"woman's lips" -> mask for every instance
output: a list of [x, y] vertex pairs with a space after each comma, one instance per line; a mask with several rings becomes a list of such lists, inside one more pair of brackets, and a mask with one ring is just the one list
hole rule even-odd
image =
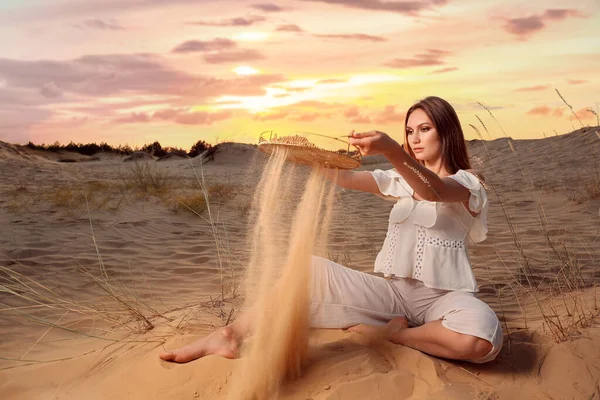
[[413, 148], [413, 152], [418, 153], [416, 152], [420, 152], [424, 149], [422, 148]]

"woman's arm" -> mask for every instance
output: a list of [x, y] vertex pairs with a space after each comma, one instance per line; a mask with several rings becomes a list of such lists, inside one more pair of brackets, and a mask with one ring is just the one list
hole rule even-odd
[[378, 131], [372, 131], [364, 133], [355, 133], [349, 139], [350, 143], [360, 148], [362, 155], [369, 155], [382, 154], [389, 160], [397, 171], [407, 182], [414, 190], [420, 199], [439, 202], [468, 202], [470, 194], [469, 190], [451, 178], [441, 178], [435, 173], [431, 171], [411, 157], [404, 150], [400, 144], [395, 141], [386, 134]]
[[380, 194], [380, 192], [376, 182], [371, 173], [367, 171], [331, 170], [326, 170], [326, 178], [334, 183], [338, 186], [349, 189], [367, 192], [375, 194]]

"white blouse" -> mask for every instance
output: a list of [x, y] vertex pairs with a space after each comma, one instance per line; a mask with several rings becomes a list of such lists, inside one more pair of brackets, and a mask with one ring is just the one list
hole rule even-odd
[[486, 190], [475, 175], [464, 170], [460, 170], [450, 177], [470, 190], [469, 209], [477, 214], [476, 218], [459, 202], [435, 202], [413, 199], [414, 191], [401, 175], [394, 170], [376, 170], [371, 172], [383, 197], [396, 202], [390, 213], [388, 231], [382, 248], [375, 261], [375, 272], [383, 273], [387, 277], [405, 277], [420, 280], [428, 287], [448, 290], [478, 292], [478, 287], [469, 260], [466, 243], [477, 243], [487, 239], [487, 219], [488, 204]]

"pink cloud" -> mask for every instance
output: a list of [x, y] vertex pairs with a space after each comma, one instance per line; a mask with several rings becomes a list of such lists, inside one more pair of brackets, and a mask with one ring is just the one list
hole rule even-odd
[[215, 51], [219, 51], [232, 49], [237, 47], [235, 42], [229, 39], [221, 38], [217, 38], [212, 40], [208, 41], [191, 40], [183, 42], [172, 50], [172, 53], [189, 53], [194, 52]]
[[279, 12], [285, 10], [273, 3], [262, 3], [260, 4], [254, 4], [250, 7], [266, 12]]
[[547, 9], [543, 16], [545, 19], [554, 20], [561, 20], [565, 19], [569, 17], [579, 17], [583, 15], [579, 11], [572, 9]]
[[541, 106], [535, 107], [526, 112], [526, 115], [539, 116], [546, 116], [550, 115], [555, 116], [561, 116], [563, 112], [564, 111], [560, 108], [553, 108], [543, 105], [545, 106]]
[[430, 66], [441, 65], [445, 63], [443, 58], [453, 53], [444, 50], [434, 49], [427, 49], [425, 53], [418, 54], [411, 58], [399, 58], [393, 59], [383, 64], [386, 66], [394, 68], [408, 68], [415, 67]]
[[218, 64], [236, 62], [243, 62], [260, 60], [266, 58], [261, 53], [255, 50], [249, 49], [228, 51], [207, 54], [204, 56], [204, 60], [208, 63], [213, 64]]
[[527, 17], [506, 19], [506, 23], [504, 27], [505, 31], [517, 36], [522, 40], [526, 40], [530, 35], [547, 27], [547, 21], [558, 21], [563, 20], [569, 17], [578, 17], [582, 15], [577, 10], [569, 9], [549, 9], [540, 15], [534, 15]]
[[62, 96], [62, 92], [58, 86], [53, 82], [48, 82], [44, 84], [40, 90], [40, 94], [45, 97], [48, 98], [57, 98]]
[[122, 26], [118, 24], [118, 22], [114, 20], [109, 20], [105, 21], [100, 19], [89, 19], [83, 22], [83, 26], [87, 28], [97, 29], [102, 30], [125, 30]]
[[576, 85], [590, 82], [586, 80], [574, 79], [569, 79], [568, 78], [567, 83], [571, 85]]
[[305, 1], [318, 2], [352, 8], [375, 11], [385, 11], [399, 13], [409, 15], [414, 15], [421, 11], [438, 7], [446, 4], [447, 0], [414, 1], [393, 1], [371, 0], [302, 0]]
[[134, 112], [127, 116], [119, 118], [116, 119], [115, 122], [120, 123], [146, 123], [150, 121], [150, 117], [148, 114], [144, 113], [136, 113]]
[[190, 25], [208, 26], [221, 27], [231, 27], [250, 26], [255, 24], [266, 20], [266, 18], [262, 16], [252, 16], [248, 17], [240, 17], [229, 19], [217, 21], [203, 21], [193, 22], [187, 23]]
[[293, 118], [293, 120], [301, 122], [311, 122], [319, 118], [327, 116], [319, 113], [305, 113], [300, 115]]
[[349, 106], [343, 113], [343, 115], [347, 118], [348, 118], [351, 123], [360, 124], [372, 123], [371, 122], [371, 118], [367, 116], [362, 114], [357, 106]]
[[207, 112], [200, 111], [196, 112], [183, 113], [179, 114], [175, 117], [174, 122], [185, 125], [211, 125], [216, 122], [230, 118], [233, 112], [229, 111]]
[[374, 123], [378, 124], [403, 123], [405, 119], [406, 114], [404, 112], [400, 112], [396, 111], [396, 106], [390, 105], [385, 106], [384, 110], [374, 115], [373, 118]]
[[293, 105], [296, 107], [317, 108], [319, 109], [330, 108], [340, 108], [345, 106], [339, 103], [327, 103], [322, 101], [314, 100], [304, 100]]
[[436, 70], [433, 71], [432, 74], [436, 74], [452, 72], [457, 70], [460, 68], [456, 67], [446, 67], [448, 68], [444, 68]]
[[285, 25], [281, 25], [276, 28], [276, 31], [281, 32], [303, 32], [303, 29], [298, 26], [299, 25], [292, 24], [289, 24]]
[[376, 42], [380, 42], [387, 41], [387, 39], [379, 36], [370, 35], [366, 34], [354, 33], [356, 34], [316, 34], [312, 36], [327, 39], [331, 39], [354, 40], [365, 41]]
[[536, 86], [532, 86], [519, 88], [514, 90], [516, 92], [525, 92], [538, 91], [542, 91], [547, 89], [551, 86], [549, 85], [538, 85]]
[[187, 125], [211, 125], [216, 122], [229, 118], [233, 115], [231, 111], [206, 112], [202, 111], [194, 112], [190, 112], [179, 109], [166, 109], [155, 112], [151, 115], [146, 113], [132, 113], [128, 116], [115, 119], [114, 122], [119, 123], [146, 123], [155, 120], [171, 121], [178, 124]]
[[576, 111], [575, 110], [575, 114], [579, 119], [583, 120], [588, 119], [595, 119], [595, 115], [590, 111], [590, 107], [585, 107], [581, 109]]

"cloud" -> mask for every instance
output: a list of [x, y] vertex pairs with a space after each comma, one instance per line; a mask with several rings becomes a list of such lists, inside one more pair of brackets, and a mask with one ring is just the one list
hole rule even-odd
[[577, 10], [571, 9], [547, 9], [543, 14], [520, 18], [512, 18], [506, 19], [506, 23], [504, 26], [504, 30], [516, 36], [521, 40], [526, 40], [534, 33], [546, 28], [548, 21], [558, 21], [563, 20], [569, 17], [580, 17], [581, 15]]
[[428, 49], [425, 53], [418, 54], [411, 58], [398, 58], [387, 61], [382, 65], [394, 68], [406, 68], [428, 66], [443, 65], [445, 62], [441, 59], [453, 53], [448, 51], [436, 49]]
[[239, 50], [227, 51], [214, 53], [205, 55], [204, 59], [207, 63], [214, 64], [218, 64], [236, 62], [243, 62], [260, 60], [266, 58], [261, 53], [255, 50], [247, 49], [241, 49]]
[[545, 19], [552, 20], [561, 20], [565, 19], [569, 17], [579, 17], [582, 15], [579, 11], [571, 9], [547, 9], [543, 16]]
[[83, 26], [87, 28], [103, 30], [123, 30], [125, 29], [114, 20], [105, 21], [98, 19], [89, 19], [83, 22]]
[[385, 106], [384, 110], [375, 114], [372, 118], [373, 122], [378, 124], [403, 123], [406, 115], [405, 112], [400, 112], [396, 111], [396, 106], [390, 105]]
[[330, 39], [356, 40], [376, 42], [380, 42], [387, 41], [387, 39], [382, 37], [364, 34], [316, 34], [312, 36], [321, 38]]
[[536, 85], [538, 86], [533, 86], [518, 88], [513, 91], [518, 92], [525, 92], [538, 91], [542, 91], [547, 89], [551, 86], [549, 85]]
[[451, 72], [455, 71], [459, 69], [458, 67], [449, 67], [445, 68], [439, 69], [432, 71], [432, 74], [438, 74]]
[[[163, 57], [146, 54], [121, 54], [117, 55], [88, 55], [71, 60], [57, 61], [41, 60], [29, 61], [0, 58], [0, 75], [2, 79], [0, 90], [0, 136], [27, 138], [31, 128], [42, 123], [58, 132], [69, 126], [72, 114], [99, 123], [111, 121], [119, 123], [139, 123], [146, 120], [141, 110], [161, 109], [160, 113], [150, 116], [151, 122], [160, 119], [182, 124], [210, 124], [225, 118], [230, 114], [223, 112], [218, 113], [190, 112], [186, 111], [190, 105], [210, 104], [217, 98], [223, 96], [260, 96], [265, 94], [265, 87], [286, 81], [285, 76], [260, 74], [251, 76], [237, 76], [231, 79], [223, 79], [210, 76], [194, 75], [171, 68]], [[167, 111], [172, 107], [176, 111]]]
[[62, 92], [54, 82], [48, 82], [44, 84], [40, 90], [40, 94], [45, 97], [48, 98], [57, 98], [62, 96]]
[[148, 114], [144, 113], [137, 113], [133, 112], [126, 116], [119, 118], [118, 118], [113, 122], [129, 124], [130, 123], [146, 123], [150, 121], [150, 117]]
[[535, 107], [526, 112], [526, 115], [539, 116], [562, 116], [563, 114], [563, 109], [561, 108], [553, 108], [543, 105], [545, 106], [541, 106]]
[[316, 113], [304, 113], [297, 116], [293, 118], [294, 121], [303, 122], [311, 122], [316, 120], [316, 119], [329, 116], [331, 114], [323, 114], [315, 112]]
[[585, 107], [581, 109], [576, 111], [575, 110], [575, 114], [579, 119], [583, 120], [586, 119], [590, 119], [594, 118], [595, 120], [595, 116], [594, 114], [590, 109], [592, 108], [588, 107]]
[[227, 119], [231, 117], [232, 113], [231, 111], [227, 111], [209, 112], [197, 111], [199, 112], [194, 112], [178, 114], [175, 118], [174, 121], [179, 124], [190, 125], [211, 125], [216, 122]]
[[276, 29], [276, 31], [281, 32], [304, 32], [302, 28], [301, 29], [298, 25], [292, 24], [288, 24], [284, 25], [279, 25]]
[[352, 123], [361, 124], [375, 124], [379, 125], [396, 124], [402, 124], [405, 119], [405, 112], [397, 111], [397, 106], [393, 105], [386, 105], [382, 111], [377, 111], [369, 113], [362, 112], [358, 106], [350, 106], [343, 111], [343, 115]]
[[571, 85], [576, 85], [590, 82], [586, 80], [573, 79], [569, 79], [568, 78], [567, 83]]
[[257, 23], [263, 22], [267, 19], [262, 16], [252, 16], [248, 17], [240, 17], [218, 21], [205, 21], [191, 22], [187, 24], [194, 25], [206, 26], [221, 27], [230, 27], [251, 26]]
[[2, 107], [0, 110], [0, 137], [3, 141], [12, 142], [18, 142], [22, 143], [30, 140], [30, 129], [35, 126], [48, 120], [53, 115], [50, 110], [35, 107], [29, 108], [6, 108]]
[[259, 113], [254, 115], [253, 118], [254, 120], [262, 122], [284, 119], [289, 115], [289, 113], [284, 111], [278, 111], [280, 112], [268, 113]]
[[154, 120], [170, 121], [184, 125], [211, 125], [216, 122], [230, 118], [232, 114], [231, 111], [227, 111], [207, 112], [203, 111], [191, 112], [180, 109], [165, 109], [156, 112], [151, 115], [148, 113], [132, 113], [127, 116], [115, 119], [113, 122], [120, 123], [147, 123]]
[[357, 106], [352, 106], [344, 110], [343, 114], [347, 119], [348, 117], [350, 123], [360, 124], [371, 123], [371, 119], [369, 117], [362, 114]]
[[294, 104], [295, 107], [306, 108], [315, 108], [319, 109], [332, 108], [342, 108], [346, 106], [340, 103], [328, 103], [316, 100], [305, 100]]
[[393, 1], [371, 0], [302, 0], [304, 1], [317, 2], [335, 5], [339, 5], [344, 7], [351, 8], [375, 11], [383, 11], [399, 13], [407, 15], [415, 15], [422, 11], [445, 5], [448, 0], [415, 1]]
[[[90, 55], [67, 61], [25, 61], [0, 58], [0, 74], [6, 82], [7, 88], [18, 89], [28, 89], [37, 91], [49, 82], [53, 82], [64, 94], [96, 97], [109, 96], [131, 96], [136, 94], [159, 95], [169, 95], [197, 100], [226, 95], [262, 95], [266, 85], [284, 82], [282, 75], [257, 75], [238, 77], [228, 80], [207, 76], [194, 75], [171, 68], [161, 56], [146, 54], [119, 54], [117, 55]], [[212, 62], [226, 62], [241, 59], [255, 59], [261, 56], [252, 51], [232, 54], [213, 54]]]
[[284, 10], [284, 9], [272, 3], [263, 3], [259, 4], [254, 4], [250, 7], [266, 12], [279, 12]]
[[237, 46], [235, 42], [229, 39], [223, 38], [216, 38], [210, 41], [206, 41], [192, 40], [186, 41], [175, 47], [171, 52], [174, 53], [190, 53], [194, 52], [217, 51], [226, 50], [234, 48]]

